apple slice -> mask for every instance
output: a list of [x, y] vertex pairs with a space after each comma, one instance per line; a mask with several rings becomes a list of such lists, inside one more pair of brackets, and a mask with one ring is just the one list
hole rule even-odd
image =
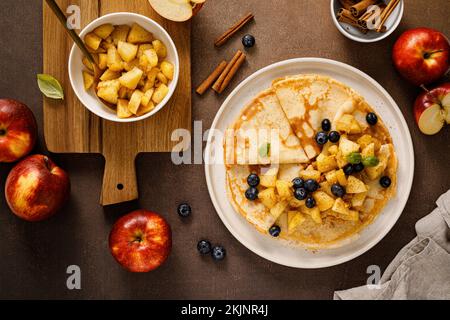
[[425, 134], [430, 135], [437, 134], [446, 124], [450, 124], [450, 83], [445, 83], [432, 90], [422, 93], [416, 100], [414, 107], [415, 118], [420, 130]]
[[156, 12], [165, 18], [169, 20], [179, 22], [183, 22], [188, 20], [192, 18], [201, 8], [206, 0], [149, 0], [150, 4]]
[[424, 134], [430, 135], [434, 135], [438, 133], [443, 127], [445, 122], [443, 111], [439, 104], [435, 104], [428, 108], [425, 109], [419, 118], [418, 122], [419, 128]]

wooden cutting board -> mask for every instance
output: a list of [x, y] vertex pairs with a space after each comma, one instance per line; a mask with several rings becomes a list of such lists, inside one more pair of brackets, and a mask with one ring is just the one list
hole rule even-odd
[[135, 12], [151, 18], [163, 26], [172, 37], [177, 47], [180, 60], [180, 76], [177, 88], [170, 102], [158, 113], [145, 121], [129, 124], [115, 123], [103, 120], [91, 113], [78, 101], [71, 87], [68, 75], [68, 57], [73, 43], [44, 0], [43, 3], [43, 72], [54, 76], [62, 83], [66, 97], [64, 102], [45, 99], [43, 108], [45, 141], [50, 152], [59, 153], [101, 153], [105, 159], [105, 169], [100, 201], [103, 206], [138, 199], [138, 191], [135, 164], [135, 158], [141, 152], [170, 152], [175, 143], [170, 140], [173, 130], [180, 128], [191, 130], [191, 72], [190, 49], [190, 23], [177, 23], [168, 21], [161, 17], [152, 9], [147, 0], [59, 0], [58, 3], [64, 12], [69, 5], [76, 5], [80, 8], [82, 28], [98, 17], [112, 12]]

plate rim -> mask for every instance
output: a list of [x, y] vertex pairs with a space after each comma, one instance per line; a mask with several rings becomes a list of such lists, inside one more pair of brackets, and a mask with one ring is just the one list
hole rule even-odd
[[[206, 181], [209, 195], [217, 214], [230, 233], [245, 247], [252, 252], [263, 258], [276, 264], [299, 269], [315, 269], [326, 268], [342, 264], [352, 260], [367, 252], [383, 240], [397, 223], [405, 208], [410, 196], [415, 173], [415, 166], [414, 147], [410, 131], [405, 118], [400, 108], [390, 94], [374, 79], [364, 72], [348, 64], [331, 59], [311, 57], [301, 57], [280, 61], [266, 66], [255, 72], [242, 81], [226, 98], [217, 112], [210, 129], [207, 139], [207, 143], [205, 149], [205, 157], [204, 161]], [[407, 144], [411, 161], [409, 162], [410, 172], [412, 172], [407, 185], [407, 195], [406, 200], [402, 203], [398, 212], [390, 224], [385, 227], [374, 239], [363, 246], [359, 249], [343, 257], [333, 259], [329, 262], [304, 264], [300, 263], [295, 264], [291, 263], [276, 261], [267, 255], [258, 248], [251, 247], [243, 240], [229, 223], [222, 216], [224, 213], [219, 210], [220, 207], [213, 191], [213, 184], [209, 170], [212, 165], [209, 164], [211, 141], [213, 139], [214, 131], [220, 118], [229, 104], [229, 101], [248, 83], [260, 75], [271, 70], [284, 65], [294, 63], [309, 63], [315, 63], [333, 65], [357, 74], [365, 78], [381, 92], [393, 107], [394, 111], [398, 114], [401, 124], [407, 133], [405, 144]]]

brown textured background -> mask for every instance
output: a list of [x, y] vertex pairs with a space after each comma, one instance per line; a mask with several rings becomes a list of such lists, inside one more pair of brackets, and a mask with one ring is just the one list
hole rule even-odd
[[[435, 137], [427, 137], [419, 133], [410, 108], [419, 90], [405, 83], [392, 68], [390, 54], [395, 39], [406, 29], [421, 26], [433, 27], [450, 35], [450, 2], [446, 0], [406, 0], [405, 16], [398, 30], [386, 40], [375, 44], [358, 44], [343, 37], [334, 26], [331, 19], [328, 0], [309, 1], [305, 0], [209, 0], [206, 6], [194, 20], [192, 35], [193, 86], [198, 85], [222, 58], [228, 58], [241, 46], [240, 37], [247, 31], [257, 38], [257, 46], [248, 52], [248, 61], [226, 92], [221, 97], [209, 92], [203, 97], [193, 96], [193, 120], [203, 120], [203, 130], [209, 128], [221, 103], [236, 84], [255, 71], [274, 62], [290, 58], [312, 56], [334, 59], [350, 64], [369, 74], [384, 86], [398, 103], [409, 125], [415, 146], [416, 166], [414, 186], [405, 211], [391, 232], [375, 248], [358, 258], [339, 266], [318, 270], [305, 270], [286, 268], [264, 260], [249, 251], [233, 238], [218, 218], [210, 201], [201, 165], [173, 166], [169, 154], [144, 154], [137, 159], [138, 178], [141, 196], [139, 201], [103, 209], [98, 205], [104, 160], [98, 155], [52, 155], [55, 161], [70, 173], [72, 184], [72, 197], [64, 211], [47, 222], [32, 224], [21, 221], [10, 213], [2, 196], [0, 200], [0, 298], [125, 299], [331, 299], [333, 291], [364, 284], [367, 278], [366, 267], [375, 264], [384, 269], [402, 247], [414, 237], [414, 223], [433, 209], [436, 198], [450, 187], [448, 166], [449, 162], [450, 132], [448, 127]], [[40, 141], [35, 152], [45, 152], [45, 144], [42, 138], [42, 99], [34, 76], [42, 70], [41, 0], [3, 0], [1, 4], [0, 35], [0, 96], [22, 100], [33, 109], [40, 125]], [[158, 270], [144, 275], [126, 273], [116, 264], [109, 253], [107, 239], [111, 226], [118, 217], [137, 207], [152, 209], [164, 215], [172, 225], [174, 236], [173, 252], [166, 264]], [[220, 50], [213, 47], [213, 39], [249, 10], [255, 14], [256, 20]], [[224, 245], [228, 251], [227, 260], [216, 264], [208, 257], [199, 257], [194, 246], [201, 237]], [[82, 268], [82, 291], [66, 290], [66, 267], [74, 263]], [[176, 213], [177, 204], [188, 201], [195, 211], [189, 220], [181, 220]], [[0, 165], [0, 189], [3, 190], [6, 177], [11, 165]]]

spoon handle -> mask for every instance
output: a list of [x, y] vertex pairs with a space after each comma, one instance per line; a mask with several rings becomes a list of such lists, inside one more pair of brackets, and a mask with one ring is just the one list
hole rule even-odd
[[75, 43], [83, 53], [88, 59], [89, 61], [95, 65], [96, 65], [96, 63], [91, 54], [86, 47], [84, 43], [78, 35], [74, 30], [68, 27], [67, 22], [67, 18], [63, 12], [55, 1], [56, 0], [46, 0], [47, 3], [63, 26]]

